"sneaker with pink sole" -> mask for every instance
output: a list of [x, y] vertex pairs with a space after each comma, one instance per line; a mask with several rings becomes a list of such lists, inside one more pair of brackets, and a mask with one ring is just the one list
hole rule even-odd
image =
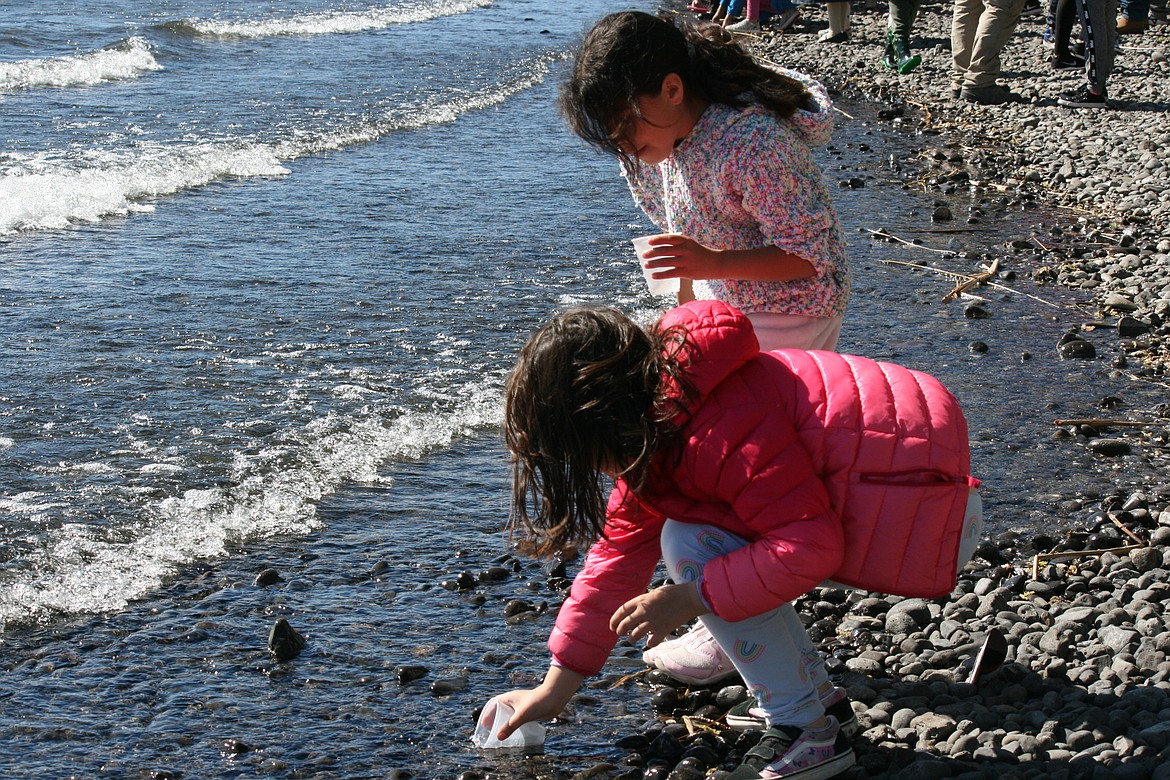
[[737, 670], [701, 621], [684, 636], [664, 642], [643, 652], [643, 661], [665, 672], [674, 679], [692, 685], [706, 685], [721, 681], [736, 674]]

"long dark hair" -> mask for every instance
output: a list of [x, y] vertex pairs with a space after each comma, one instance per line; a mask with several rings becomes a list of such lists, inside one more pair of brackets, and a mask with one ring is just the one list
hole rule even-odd
[[728, 32], [715, 23], [698, 23], [685, 19], [675, 22], [645, 13], [632, 11], [611, 14], [601, 19], [586, 35], [577, 56], [569, 81], [562, 87], [559, 101], [560, 111], [576, 134], [599, 149], [620, 156], [621, 123], [632, 114], [638, 115], [636, 96], [658, 94], [666, 74], [677, 73], [689, 94], [742, 109], [752, 99], [787, 119], [799, 108], [813, 108], [812, 96], [802, 83], [758, 63]]
[[523, 535], [530, 551], [543, 557], [593, 542], [603, 534], [606, 504], [602, 470], [619, 472], [635, 495], [644, 489], [650, 479], [655, 455], [678, 440], [679, 428], [672, 422], [694, 394], [685, 372], [690, 352], [682, 329], [645, 331], [618, 309], [590, 305], [565, 311], [537, 331], [525, 346], [507, 383], [504, 434], [512, 463], [511, 532]]

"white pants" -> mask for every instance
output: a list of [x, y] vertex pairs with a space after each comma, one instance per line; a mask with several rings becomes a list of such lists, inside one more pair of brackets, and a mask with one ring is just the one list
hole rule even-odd
[[764, 312], [755, 312], [746, 314], [754, 329], [762, 351], [769, 351], [788, 348], [793, 349], [820, 350], [835, 351], [844, 317], [820, 318]]

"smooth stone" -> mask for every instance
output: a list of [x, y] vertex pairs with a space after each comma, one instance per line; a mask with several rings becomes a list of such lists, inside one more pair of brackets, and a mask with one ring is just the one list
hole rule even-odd
[[270, 630], [268, 641], [268, 649], [278, 661], [286, 661], [296, 657], [303, 650], [306, 640], [299, 632], [295, 630], [287, 620], [282, 618], [277, 621]]

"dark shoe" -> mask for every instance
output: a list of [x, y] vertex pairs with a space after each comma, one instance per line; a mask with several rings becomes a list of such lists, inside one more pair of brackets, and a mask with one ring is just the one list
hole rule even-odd
[[971, 88], [965, 87], [961, 90], [960, 98], [966, 101], [982, 105], [1000, 105], [1017, 101], [1020, 97], [999, 85]]
[[828, 780], [855, 764], [855, 755], [850, 743], [831, 720], [833, 727], [810, 738], [808, 731], [788, 726], [775, 726], [766, 730], [757, 744], [745, 754], [743, 763], [727, 776], [727, 780], [757, 780], [761, 778], [782, 778], [786, 780]]
[[909, 42], [905, 39], [888, 34], [886, 48], [882, 61], [883, 65], [904, 75], [911, 72], [921, 65], [921, 55], [911, 54]]
[[1108, 108], [1105, 91], [1099, 94], [1094, 92], [1085, 84], [1078, 88], [1062, 92], [1057, 101], [1059, 105], [1070, 107], [1099, 108]]
[[1026, 16], [1038, 14], [1042, 12], [1042, 7], [1039, 0], [1026, 0], [1021, 12], [1021, 16]]
[[1073, 71], [1084, 70], [1085, 66], [1085, 59], [1070, 54], [1066, 57], [1062, 58], [1054, 56], [1052, 60], [1053, 67], [1055, 71]]
[[1116, 28], [1118, 34], [1139, 34], [1144, 32], [1148, 29], [1149, 23], [1145, 20], [1132, 20], [1124, 16], [1118, 16]]
[[976, 685], [985, 678], [1000, 668], [1007, 658], [1008, 650], [1008, 644], [1002, 632], [996, 628], [990, 628], [986, 634], [983, 645], [975, 659], [967, 681], [970, 685]]
[[[726, 714], [725, 721], [728, 727], [736, 731], [763, 730], [767, 728], [764, 710], [758, 707], [758, 703], [753, 697], [731, 708]], [[850, 739], [857, 734], [860, 728], [849, 699], [847, 697], [825, 708], [825, 715], [834, 717], [839, 725], [841, 733]]]
[[850, 41], [850, 32], [846, 30], [835, 33], [826, 28], [818, 33], [817, 40], [822, 43], [844, 43]]

